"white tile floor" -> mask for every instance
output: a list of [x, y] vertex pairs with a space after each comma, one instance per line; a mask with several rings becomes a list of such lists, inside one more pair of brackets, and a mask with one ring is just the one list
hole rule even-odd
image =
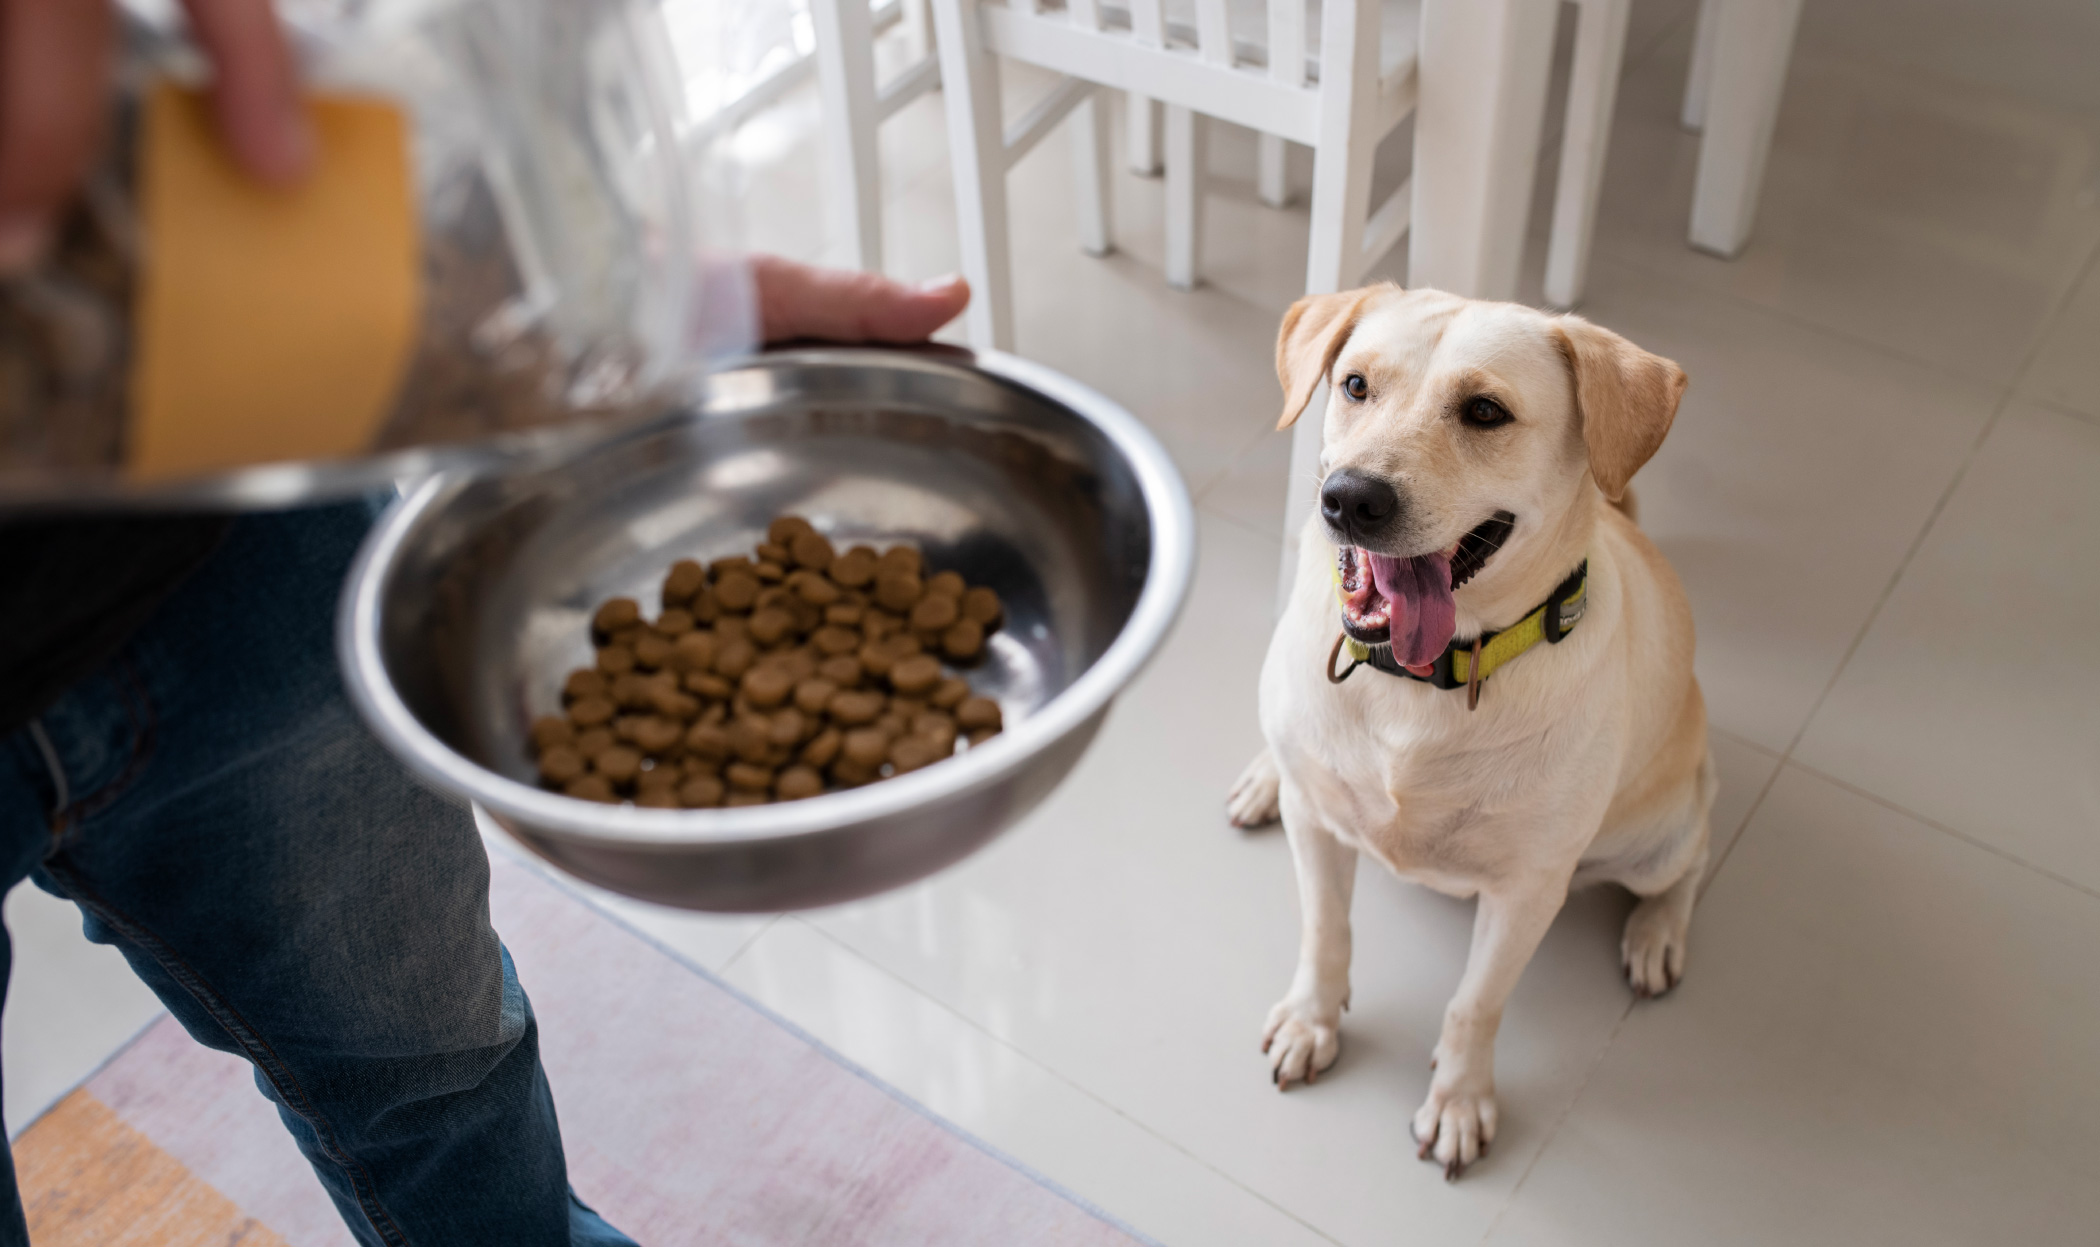
[[[1254, 202], [1250, 136], [1218, 126], [1203, 289], [1183, 296], [1163, 286], [1159, 183], [1118, 176], [1118, 255], [1094, 261], [1077, 253], [1063, 150], [1035, 154], [1014, 175], [1020, 349], [1117, 397], [1160, 433], [1199, 498], [1203, 542], [1195, 592], [1170, 647], [1123, 699], [1074, 777], [1026, 823], [977, 858], [921, 886], [864, 905], [775, 920], [720, 920], [605, 900], [615, 912], [957, 1122], [1148, 1232], [1172, 1243], [2090, 1243], [2100, 1218], [2100, 974], [2100, 591], [2100, 78], [2100, 9], [2054, 0], [1962, 5], [1856, 0], [1808, 5], [1754, 242], [1732, 265], [1683, 247], [1696, 140], [1675, 127], [1693, 0], [1637, 3], [1585, 313], [1684, 363], [1693, 382], [1672, 439], [1640, 479], [1645, 521], [1691, 590], [1723, 781], [1715, 827], [1727, 844], [1694, 924], [1689, 979], [1670, 999], [1635, 1007], [1616, 974], [1620, 896], [1575, 898], [1512, 999], [1499, 1048], [1505, 1129], [1492, 1158], [1452, 1187], [1414, 1159], [1405, 1124], [1469, 937], [1469, 909], [1367, 870], [1359, 890], [1355, 1002], [1334, 1076], [1278, 1096], [1255, 1041], [1294, 960], [1295, 902], [1282, 838], [1227, 828], [1220, 797], [1256, 743], [1253, 676], [1266, 639], [1287, 447], [1271, 435], [1273, 325], [1301, 281], [1307, 218]], [[64, 908], [18, 894], [8, 905], [19, 959], [5, 1036], [8, 1121], [18, 1124], [135, 1027], [143, 1004], [111, 958], [86, 958]], [[956, 267], [938, 100], [925, 100], [885, 130], [892, 270], [924, 278]], [[824, 259], [812, 102], [802, 97], [746, 131], [753, 241]]]

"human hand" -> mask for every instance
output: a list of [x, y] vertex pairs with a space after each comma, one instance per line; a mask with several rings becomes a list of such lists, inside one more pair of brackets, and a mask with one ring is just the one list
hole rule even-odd
[[757, 289], [763, 339], [768, 343], [800, 338], [845, 342], [920, 343], [962, 311], [971, 296], [967, 282], [959, 276], [908, 286], [875, 273], [817, 268], [768, 255], [757, 255], [751, 261]]
[[[107, 0], [0, 0], [0, 276], [32, 266], [45, 250], [57, 214], [75, 192], [96, 153], [109, 103], [113, 16]], [[220, 132], [237, 163], [264, 183], [283, 184], [299, 180], [313, 159], [314, 141], [300, 102], [296, 72], [271, 0], [182, 0], [193, 36], [215, 68], [210, 93]]]

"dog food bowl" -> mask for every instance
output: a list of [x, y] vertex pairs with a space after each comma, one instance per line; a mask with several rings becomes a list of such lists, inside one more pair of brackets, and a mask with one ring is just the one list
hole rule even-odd
[[[1185, 489], [1163, 448], [1127, 411], [1064, 377], [1008, 355], [943, 349], [812, 348], [770, 353], [711, 376], [690, 409], [620, 436], [570, 461], [495, 475], [444, 472], [413, 487], [379, 523], [361, 551], [339, 607], [339, 650], [351, 696], [378, 737], [428, 784], [477, 803], [523, 844], [569, 873], [632, 897], [704, 911], [775, 911], [841, 902], [921, 879], [978, 848], [1037, 804], [1076, 763], [1118, 692], [1155, 652], [1183, 602], [1193, 566], [1193, 517]], [[1001, 701], [1007, 730], [957, 757], [882, 783], [793, 802], [744, 808], [665, 810], [584, 802], [538, 787], [527, 729], [536, 714], [558, 712], [563, 675], [590, 662], [589, 613], [608, 596], [632, 595], [653, 615], [671, 562], [746, 553], [780, 514], [802, 514], [839, 544], [915, 542], [933, 570], [952, 569], [999, 592], [1007, 618], [968, 677], [979, 693]]]

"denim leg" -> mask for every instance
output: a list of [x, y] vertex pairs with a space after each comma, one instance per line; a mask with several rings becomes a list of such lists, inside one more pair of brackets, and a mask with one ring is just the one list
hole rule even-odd
[[82, 905], [90, 937], [115, 945], [198, 1041], [245, 1056], [359, 1240], [369, 1244], [631, 1244], [572, 1199], [530, 1005], [489, 922], [487, 859], [468, 813], [417, 787], [364, 731], [342, 695], [331, 648], [334, 600], [369, 513], [359, 505], [252, 517], [238, 523], [223, 546], [105, 671], [85, 682], [40, 719], [67, 781], [67, 806], [38, 877]]

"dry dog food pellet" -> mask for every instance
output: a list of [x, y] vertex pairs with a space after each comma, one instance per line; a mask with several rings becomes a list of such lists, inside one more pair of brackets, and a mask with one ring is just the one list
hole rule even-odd
[[539, 771], [542, 778], [552, 784], [564, 785], [583, 774], [587, 764], [585, 758], [570, 744], [557, 744], [544, 749], [539, 755]]
[[971, 663], [981, 656], [984, 646], [984, 629], [976, 620], [966, 618], [956, 622], [943, 633], [941, 639], [941, 652], [951, 661], [963, 664]]
[[561, 690], [566, 713], [534, 719], [528, 732], [545, 786], [581, 799], [646, 807], [699, 809], [801, 799], [921, 769], [999, 731], [1000, 709], [941, 664], [976, 662], [1004, 613], [998, 595], [951, 570], [929, 572], [916, 548], [837, 547], [801, 516], [775, 519], [753, 555], [674, 562], [661, 583], [662, 612], [649, 621], [633, 598], [610, 598], [591, 613], [595, 663], [567, 675]]
[[775, 783], [775, 795], [782, 801], [795, 800], [818, 795], [824, 790], [824, 780], [815, 768], [805, 765], [791, 766], [780, 773]]
[[707, 808], [721, 805], [725, 794], [725, 786], [721, 780], [711, 775], [701, 775], [685, 780], [678, 789], [677, 793], [680, 804], [687, 808]]
[[640, 619], [639, 605], [634, 599], [619, 597], [608, 600], [599, 607], [593, 618], [593, 626], [600, 635], [609, 636], [619, 630], [638, 623]]
[[804, 679], [795, 686], [793, 696], [796, 707], [807, 715], [819, 715], [824, 712], [832, 698], [839, 690], [835, 683], [820, 676], [812, 676]]
[[983, 729], [997, 730], [1002, 727], [1002, 714], [998, 703], [987, 698], [973, 697], [963, 701], [956, 709], [955, 716], [960, 727], [973, 733]]
[[798, 566], [820, 572], [827, 570], [836, 556], [832, 544], [820, 534], [812, 530], [806, 530], [793, 538], [789, 546], [790, 558]]
[[942, 674], [940, 663], [934, 656], [921, 654], [905, 658], [895, 663], [889, 671], [889, 678], [893, 687], [900, 693], [917, 695], [929, 692], [939, 681]]
[[865, 548], [856, 548], [836, 557], [828, 570], [829, 577], [845, 590], [862, 590], [874, 580], [877, 564], [877, 558]]
[[808, 742], [801, 752], [800, 759], [804, 764], [820, 769], [827, 767], [838, 757], [843, 743], [843, 734], [837, 727], [827, 727]]
[[615, 784], [622, 784], [633, 780], [640, 768], [641, 755], [632, 748], [616, 745], [597, 754], [592, 760], [592, 766], [596, 772]]
[[722, 576], [713, 587], [715, 599], [723, 610], [734, 612], [746, 611], [754, 604], [761, 587], [759, 579], [746, 568], [737, 568]]
[[827, 707], [831, 719], [843, 726], [854, 727], [873, 722], [886, 708], [886, 700], [879, 692], [843, 691], [833, 696]]
[[693, 724], [685, 736], [685, 745], [690, 754], [700, 758], [719, 760], [728, 756], [733, 747], [728, 731], [722, 725], [704, 722]]
[[746, 673], [741, 683], [741, 691], [753, 706], [769, 708], [780, 706], [794, 689], [794, 681], [791, 675], [779, 666], [757, 667]]
[[538, 718], [532, 724], [530, 734], [535, 747], [543, 752], [558, 745], [573, 744], [575, 733], [573, 725], [562, 716], [546, 715]]
[[897, 773], [903, 773], [919, 769], [937, 760], [934, 744], [927, 739], [915, 736], [906, 736], [897, 740], [890, 748], [889, 758]]
[[991, 589], [979, 586], [965, 590], [961, 600], [961, 608], [964, 616], [977, 622], [987, 630], [995, 629], [1003, 619], [1003, 608], [997, 594]]
[[617, 709], [611, 700], [601, 696], [593, 696], [578, 701], [570, 707], [570, 720], [579, 727], [593, 727], [607, 723], [612, 719]]
[[[941, 633], [957, 622], [960, 614], [958, 602], [955, 597], [934, 593], [930, 591], [913, 607], [910, 616], [910, 624], [915, 631]], [[638, 648], [637, 657], [642, 657]]]
[[909, 572], [892, 570], [881, 575], [876, 582], [875, 599], [885, 610], [902, 613], [908, 610], [918, 602], [923, 592], [923, 584], [916, 575]]
[[672, 643], [659, 634], [645, 633], [634, 642], [633, 651], [635, 665], [645, 670], [654, 671], [664, 666], [674, 652]]
[[667, 608], [675, 604], [688, 603], [706, 584], [707, 572], [700, 564], [692, 560], [681, 560], [673, 564], [663, 583], [661, 594]]
[[730, 763], [724, 772], [731, 788], [749, 791], [764, 792], [772, 787], [774, 776], [773, 768], [761, 764], [744, 761]]
[[730, 680], [737, 680], [755, 664], [757, 657], [756, 647], [748, 640], [740, 638], [731, 641], [719, 648], [715, 657], [714, 668], [716, 673]]
[[591, 774], [570, 781], [562, 787], [565, 795], [584, 800], [608, 803], [617, 802], [618, 798], [612, 785], [603, 775]]

